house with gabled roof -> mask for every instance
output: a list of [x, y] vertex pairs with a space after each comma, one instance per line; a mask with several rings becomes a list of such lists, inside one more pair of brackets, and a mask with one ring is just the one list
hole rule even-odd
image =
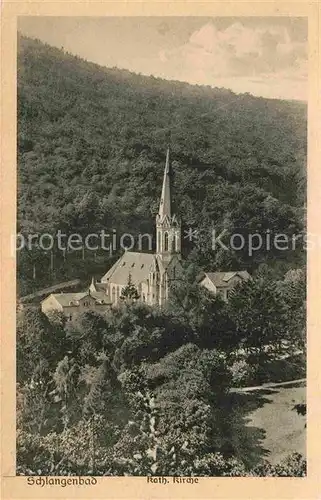
[[92, 310], [99, 312], [105, 312], [111, 305], [105, 292], [101, 291], [92, 292], [90, 289], [84, 292], [72, 293], [61, 293], [51, 294], [41, 302], [41, 309], [43, 313], [47, 314], [53, 311], [60, 311], [70, 320], [77, 314]]
[[224, 300], [228, 300], [230, 292], [239, 282], [250, 279], [250, 274], [245, 270], [241, 271], [213, 272], [205, 272], [199, 283], [200, 285], [208, 289], [211, 293], [220, 295]]

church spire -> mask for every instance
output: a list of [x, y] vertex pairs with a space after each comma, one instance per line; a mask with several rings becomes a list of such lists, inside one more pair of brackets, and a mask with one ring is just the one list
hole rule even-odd
[[156, 231], [157, 235], [156, 248], [156, 253], [161, 257], [163, 264], [170, 261], [174, 254], [179, 255], [181, 251], [181, 227], [180, 218], [174, 212], [173, 208], [172, 189], [173, 175], [170, 162], [170, 146], [167, 150], [163, 182], [159, 211], [156, 217]]
[[168, 146], [166, 157], [166, 160], [163, 181], [162, 191], [159, 210], [159, 215], [162, 219], [165, 216], [171, 217], [172, 201], [171, 191], [172, 189], [172, 171], [170, 163], [170, 147]]

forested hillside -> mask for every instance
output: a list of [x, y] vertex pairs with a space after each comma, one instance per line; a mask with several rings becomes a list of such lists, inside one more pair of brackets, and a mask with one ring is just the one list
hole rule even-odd
[[[175, 299], [162, 309], [137, 302], [126, 301], [102, 315], [90, 310], [69, 321], [57, 310], [47, 316], [33, 308], [20, 311], [17, 316], [17, 474], [21, 475], [204, 476], [300, 476], [307, 474], [304, 456], [305, 420], [297, 415], [305, 415], [304, 390], [294, 391], [287, 405], [287, 419], [283, 420], [285, 411], [284, 402], [271, 408], [267, 386], [259, 393], [238, 392], [235, 388], [261, 385], [267, 382], [280, 382], [305, 378], [305, 275], [300, 272], [290, 272], [280, 283], [263, 274], [236, 287], [228, 303], [189, 281], [177, 284]], [[249, 417], [255, 410], [277, 414], [268, 422], [257, 419], [254, 425], [249, 423]], [[267, 449], [263, 441], [273, 425], [275, 429]], [[284, 453], [285, 462], [276, 460], [280, 448]]]
[[[197, 264], [205, 269], [242, 267], [252, 270], [262, 263], [272, 261], [275, 268], [280, 262], [289, 268], [303, 265], [304, 255], [299, 246], [297, 251], [282, 252], [261, 250], [249, 257], [246, 252], [214, 252], [211, 248], [210, 231], [212, 227], [245, 234], [258, 231], [282, 232], [290, 235], [303, 231], [304, 222], [306, 147], [306, 106], [300, 103], [258, 98], [247, 94], [237, 95], [228, 90], [175, 82], [134, 74], [124, 70], [103, 68], [35, 40], [18, 37], [18, 229], [24, 234], [44, 231], [54, 234], [59, 229], [64, 232], [85, 234], [103, 229], [134, 233], [154, 232], [154, 219], [158, 206], [169, 130], [171, 134], [172, 159], [175, 172], [175, 202], [182, 216], [185, 228], [193, 227], [201, 231], [201, 243], [191, 252]], [[27, 293], [42, 285], [77, 276], [87, 278], [93, 271], [98, 273], [108, 265], [109, 254], [69, 256], [66, 260], [57, 251], [54, 256], [54, 268], [47, 254], [35, 249], [19, 253], [20, 293]], [[185, 239], [183, 243], [185, 255], [190, 252], [192, 244]]]
[[[100, 67], [34, 40], [19, 37], [18, 74], [18, 229], [23, 235], [61, 232], [85, 235], [98, 231], [154, 234], [169, 132], [174, 170], [175, 204], [183, 222], [183, 273], [171, 283], [165, 307], [151, 307], [136, 300], [140, 293], [129, 280], [118, 305], [101, 314], [88, 310], [69, 321], [59, 311], [46, 315], [34, 307], [19, 308], [17, 316], [17, 475], [264, 476], [305, 476], [306, 462], [299, 452], [304, 449], [305, 423], [306, 404], [301, 396], [294, 395], [287, 403], [289, 420], [279, 423], [287, 430], [266, 447], [262, 444], [267, 434], [264, 423], [249, 425], [249, 415], [270, 405], [266, 389], [259, 393], [246, 392], [248, 387], [304, 379], [306, 346], [306, 277], [302, 242], [293, 250], [284, 251], [264, 245], [251, 255], [246, 246], [240, 250], [212, 249], [212, 229], [245, 237], [253, 233], [295, 235], [305, 231], [306, 107], [300, 103], [263, 99], [214, 88], [188, 85]], [[17, 252], [20, 295], [79, 276], [81, 285], [93, 274], [102, 275], [117, 257], [117, 251], [47, 251], [35, 246]], [[198, 285], [199, 270], [248, 269], [253, 277], [238, 284], [230, 293], [228, 302]], [[286, 452], [285, 461], [276, 460], [275, 450], [277, 446]], [[199, 238], [188, 241], [185, 231], [191, 228]], [[298, 417], [293, 428], [291, 413]], [[291, 436], [298, 438], [291, 448]]]

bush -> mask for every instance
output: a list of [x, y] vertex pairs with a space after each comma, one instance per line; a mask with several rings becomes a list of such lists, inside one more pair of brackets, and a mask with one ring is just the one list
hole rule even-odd
[[263, 462], [252, 470], [248, 475], [255, 476], [266, 476], [289, 477], [302, 477], [306, 476], [307, 468], [306, 460], [298, 453], [293, 453], [284, 459], [276, 465], [272, 465], [267, 461]]
[[304, 355], [297, 355], [282, 359], [272, 359], [266, 358], [266, 360], [256, 365], [252, 362], [251, 356], [244, 354], [237, 354], [231, 364], [230, 369], [232, 377], [232, 386], [237, 387], [242, 387], [260, 385], [266, 383], [272, 383], [285, 382], [306, 377], [306, 360]]
[[235, 360], [232, 365], [230, 369], [232, 377], [232, 385], [235, 387], [242, 387], [246, 386], [250, 384], [253, 376], [253, 370], [251, 366], [247, 362], [245, 358], [240, 358]]

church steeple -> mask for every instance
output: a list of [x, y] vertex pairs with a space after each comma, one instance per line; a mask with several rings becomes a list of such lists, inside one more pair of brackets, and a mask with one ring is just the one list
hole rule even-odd
[[163, 218], [165, 216], [171, 217], [172, 199], [172, 192], [171, 194], [172, 188], [171, 184], [172, 182], [172, 171], [170, 161], [170, 147], [168, 147], [166, 156], [166, 160], [164, 173], [162, 191], [159, 209], [159, 217]]
[[156, 229], [157, 237], [156, 252], [162, 260], [164, 262], [169, 262], [174, 254], [179, 255], [181, 251], [181, 226], [179, 217], [174, 213], [173, 208], [172, 190], [173, 176], [170, 159], [170, 149], [168, 146], [166, 157], [161, 197], [159, 209], [159, 212], [156, 218]]

